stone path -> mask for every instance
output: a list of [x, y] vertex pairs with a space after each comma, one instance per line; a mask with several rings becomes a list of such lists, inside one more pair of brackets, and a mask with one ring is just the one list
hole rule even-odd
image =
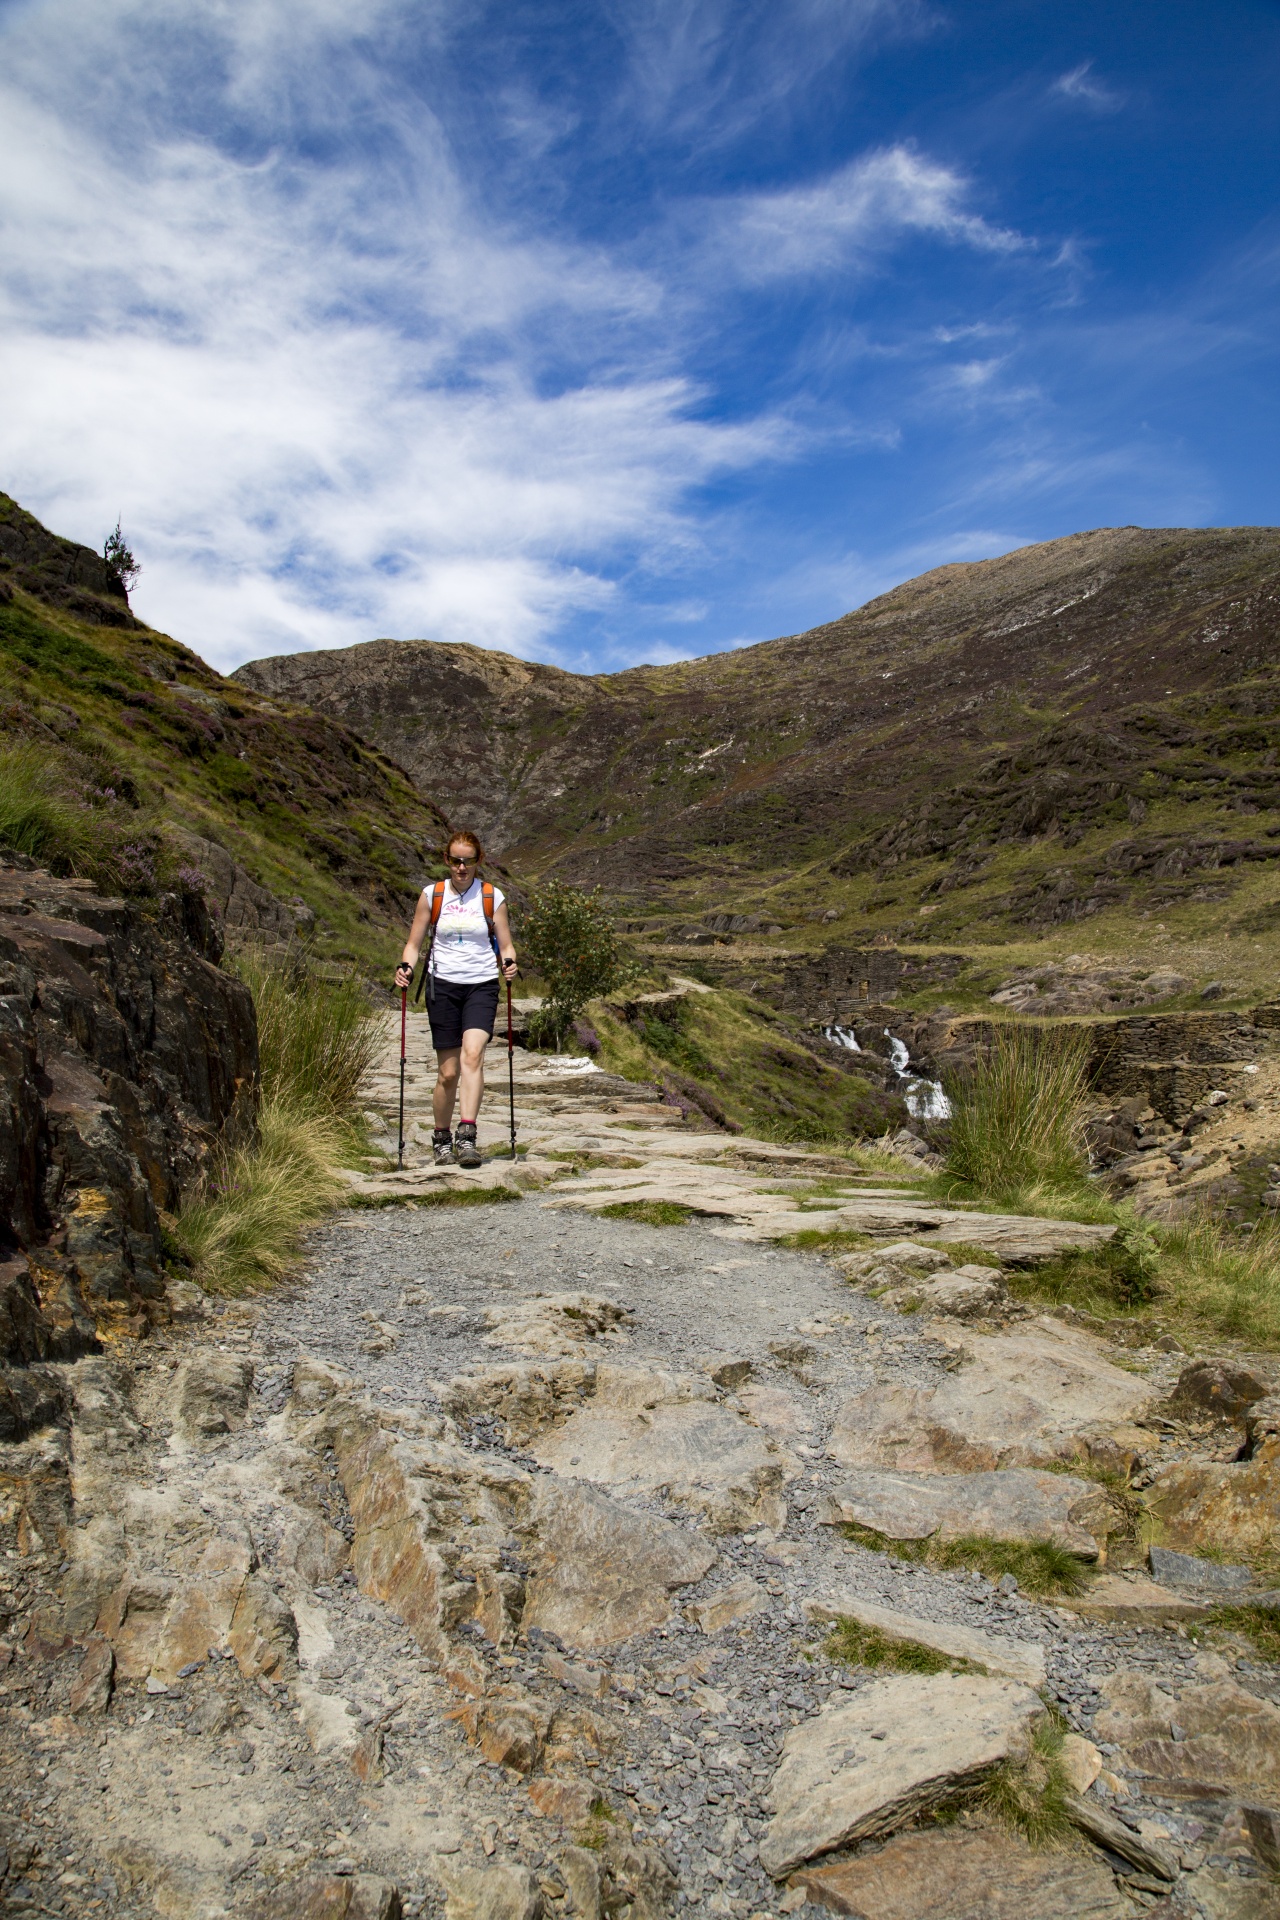
[[[15, 1535], [4, 1668], [10, 1911], [322, 1920], [341, 1916], [764, 1915], [802, 1906], [940, 1920], [966, 1916], [1160, 1913], [1264, 1920], [1280, 1833], [1280, 1675], [1237, 1641], [1190, 1638], [1216, 1595], [1193, 1585], [1205, 1563], [1168, 1554], [1177, 1593], [1139, 1576], [1106, 1475], [1174, 1472], [1188, 1440], [1163, 1409], [1187, 1356], [1150, 1349], [1122, 1356], [1082, 1331], [1017, 1308], [985, 1266], [980, 1287], [938, 1243], [992, 1246], [996, 1230], [1061, 1232], [1054, 1222], [936, 1224], [884, 1175], [860, 1182], [819, 1154], [692, 1129], [641, 1089], [520, 1055], [520, 1163], [494, 1159], [473, 1175], [425, 1166], [420, 1146], [431, 1064], [415, 1024], [409, 1167], [352, 1181], [359, 1200], [316, 1232], [298, 1284], [263, 1301], [211, 1305], [177, 1288], [178, 1326], [130, 1362], [96, 1358], [66, 1369], [77, 1411], [65, 1453], [31, 1458], [5, 1485]], [[1035, 1854], [967, 1800], [955, 1826], [930, 1826], [928, 1810], [1023, 1757], [1047, 1699], [1063, 1714], [1081, 1838], [1067, 1853]], [[1056, 1540], [1108, 1569], [1079, 1611], [910, 1557], [906, 1544], [975, 1527], [1003, 1538]], [[888, 1673], [831, 1656], [825, 1642], [839, 1618], [886, 1644], [928, 1649], [951, 1671]], [[885, 1221], [872, 1254], [827, 1260], [780, 1243], [786, 1233], [832, 1215]], [[599, 1208], [636, 1195], [685, 1200], [688, 1224], [654, 1228]], [[474, 1208], [428, 1204], [447, 1189], [493, 1185], [520, 1197]], [[370, 1109], [395, 1121], [393, 1061], [370, 1086]], [[834, 1183], [839, 1205], [806, 1212], [806, 1182]], [[480, 1138], [501, 1144], [493, 1102]]]

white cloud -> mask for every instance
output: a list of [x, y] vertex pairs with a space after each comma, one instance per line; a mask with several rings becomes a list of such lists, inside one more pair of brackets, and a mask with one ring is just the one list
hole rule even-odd
[[[365, 0], [355, 20], [347, 0], [38, 0], [0, 26], [0, 341], [6, 361], [6, 404], [0, 416], [0, 483], [58, 528], [97, 545], [118, 516], [144, 563], [138, 609], [226, 667], [259, 653], [348, 643], [380, 633], [424, 634], [546, 654], [573, 613], [613, 606], [621, 569], [676, 572], [697, 558], [706, 532], [690, 497], [715, 477], [792, 456], [807, 436], [784, 414], [726, 422], [682, 369], [683, 336], [727, 246], [745, 279], [832, 269], [906, 231], [996, 252], [1021, 243], [966, 211], [966, 182], [906, 147], [871, 154], [814, 186], [728, 202], [663, 271], [531, 229], [514, 233], [483, 208], [435, 115], [398, 74], [400, 44], [443, 45], [451, 28], [446, 0]], [[800, 0], [802, 12], [839, 14], [835, 0]], [[866, 0], [853, 22], [894, 9]]]
[[967, 209], [968, 183], [952, 170], [901, 144], [864, 155], [828, 177], [810, 185], [746, 197], [715, 212], [720, 247], [743, 280], [758, 282], [785, 276], [828, 273], [865, 261], [874, 249], [912, 232], [993, 252], [1010, 252], [1028, 244], [1018, 234], [990, 225]]
[[1124, 105], [1125, 96], [1107, 87], [1092, 75], [1092, 61], [1085, 61], [1056, 80], [1050, 89], [1052, 93], [1100, 112], [1116, 112]]

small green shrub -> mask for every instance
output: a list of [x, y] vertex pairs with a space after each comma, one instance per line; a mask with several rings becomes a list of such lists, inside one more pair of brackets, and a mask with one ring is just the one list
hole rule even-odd
[[1246, 1604], [1215, 1606], [1210, 1618], [1210, 1625], [1242, 1636], [1248, 1640], [1262, 1659], [1272, 1664], [1280, 1664], [1280, 1615], [1261, 1607]]
[[526, 962], [544, 981], [548, 990], [542, 1007], [529, 1020], [529, 1044], [536, 1048], [561, 1047], [573, 1023], [589, 1000], [611, 992], [628, 974], [632, 967], [612, 926], [598, 888], [587, 892], [553, 879], [535, 891], [521, 917], [519, 945]]
[[947, 1089], [952, 1106], [945, 1172], [974, 1194], [1008, 1203], [1048, 1191], [1067, 1191], [1082, 1188], [1088, 1171], [1083, 1130], [1087, 1089], [1088, 1036], [1081, 1031], [1011, 1026], [996, 1029], [989, 1051], [971, 1070], [950, 1080]]

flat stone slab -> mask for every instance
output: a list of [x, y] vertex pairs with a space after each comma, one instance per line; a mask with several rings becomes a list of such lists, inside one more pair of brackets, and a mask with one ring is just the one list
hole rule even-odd
[[668, 1622], [673, 1592], [702, 1578], [717, 1561], [716, 1550], [696, 1534], [650, 1514], [635, 1513], [591, 1489], [548, 1484], [540, 1490], [534, 1568], [521, 1621], [524, 1636], [534, 1627], [553, 1633], [572, 1648], [601, 1650]]
[[1047, 1316], [1018, 1329], [989, 1334], [966, 1332], [962, 1364], [931, 1387], [878, 1384], [847, 1400], [837, 1414], [830, 1442], [830, 1454], [843, 1465], [924, 1473], [983, 1471], [1005, 1466], [1034, 1466], [1048, 1460], [1068, 1459], [1079, 1453], [1081, 1436], [1105, 1436], [1110, 1429], [1128, 1425], [1156, 1396], [1150, 1383], [1111, 1364], [1087, 1336]]
[[1098, 1856], [1037, 1852], [995, 1829], [951, 1830], [899, 1835], [878, 1852], [838, 1864], [802, 1870], [791, 1879], [815, 1905], [862, 1920], [1068, 1920], [1130, 1920], [1135, 1908], [1117, 1890], [1114, 1875]]
[[1122, 1575], [1104, 1574], [1082, 1595], [1062, 1598], [1058, 1604], [1085, 1618], [1101, 1622], [1142, 1625], [1172, 1624], [1203, 1618], [1210, 1608], [1210, 1601], [1162, 1586], [1143, 1577], [1131, 1578]]
[[806, 1601], [804, 1610], [808, 1619], [836, 1621], [845, 1616], [882, 1633], [891, 1639], [924, 1646], [948, 1658], [963, 1661], [1037, 1689], [1046, 1683], [1045, 1649], [1041, 1642], [1026, 1642], [953, 1623], [931, 1621], [866, 1601], [851, 1593], [838, 1593]]
[[559, 1427], [539, 1437], [530, 1448], [539, 1463], [569, 1480], [586, 1480], [615, 1489], [651, 1494], [660, 1490], [703, 1516], [715, 1532], [765, 1525], [779, 1528], [786, 1519], [783, 1487], [800, 1472], [799, 1462], [770, 1435], [717, 1402], [709, 1382], [601, 1365], [597, 1370], [595, 1398]]
[[1106, 1676], [1101, 1687], [1107, 1704], [1095, 1715], [1095, 1731], [1100, 1741], [1113, 1742], [1122, 1749], [1121, 1770], [1146, 1775], [1148, 1791], [1209, 1798], [1238, 1793], [1274, 1808], [1280, 1801], [1280, 1708], [1226, 1679], [1187, 1686], [1171, 1694], [1146, 1677], [1131, 1673]]
[[1013, 1680], [969, 1675], [897, 1676], [877, 1680], [846, 1704], [830, 1705], [788, 1734], [769, 1797], [776, 1812], [759, 1846], [761, 1864], [776, 1879], [819, 1855], [858, 1840], [892, 1832], [960, 1786], [973, 1784], [1008, 1755], [1026, 1750], [1033, 1723], [1045, 1710], [1035, 1691]]
[[868, 1470], [854, 1473], [825, 1498], [820, 1518], [827, 1524], [853, 1523], [896, 1540], [952, 1539], [966, 1535], [1017, 1541], [1055, 1541], [1088, 1560], [1098, 1559], [1100, 1541], [1085, 1523], [1100, 1503], [1098, 1486], [1071, 1476], [1020, 1468], [962, 1474], [887, 1473]]

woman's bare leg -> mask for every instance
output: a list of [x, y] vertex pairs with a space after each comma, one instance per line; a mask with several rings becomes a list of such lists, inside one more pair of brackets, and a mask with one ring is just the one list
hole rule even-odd
[[433, 1117], [435, 1128], [440, 1131], [450, 1129], [459, 1079], [461, 1048], [443, 1049], [437, 1056], [437, 1079], [433, 1094]]
[[464, 1032], [461, 1049], [460, 1086], [460, 1118], [472, 1121], [477, 1120], [484, 1091], [484, 1057], [490, 1036], [482, 1029], [469, 1029]]

